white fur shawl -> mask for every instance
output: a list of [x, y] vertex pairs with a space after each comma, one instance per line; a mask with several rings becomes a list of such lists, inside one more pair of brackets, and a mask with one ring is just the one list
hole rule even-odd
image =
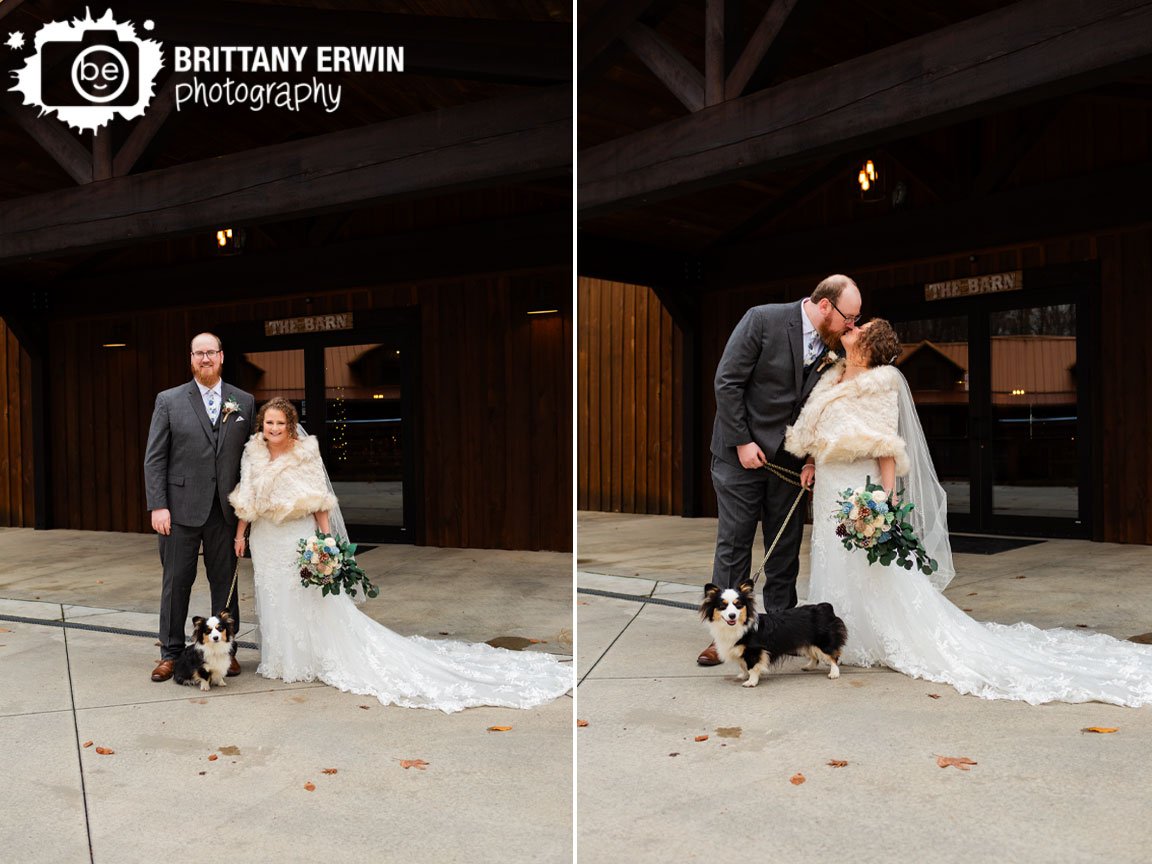
[[291, 450], [272, 460], [261, 433], [253, 434], [245, 446], [241, 462], [241, 481], [228, 498], [238, 517], [249, 522], [265, 518], [277, 524], [306, 516], [319, 511], [328, 511], [336, 505], [337, 499], [329, 492], [316, 438], [312, 435], [299, 440]]
[[888, 365], [872, 368], [844, 382], [839, 381], [845, 366], [842, 359], [824, 374], [811, 393], [794, 426], [787, 428], [784, 448], [797, 457], [812, 455], [820, 462], [850, 462], [866, 458], [895, 457], [897, 477], [907, 475], [908, 465], [905, 442], [898, 434], [898, 371]]

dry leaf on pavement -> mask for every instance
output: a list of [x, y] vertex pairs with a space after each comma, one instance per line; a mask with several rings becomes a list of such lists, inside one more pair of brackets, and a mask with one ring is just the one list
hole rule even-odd
[[93, 741], [89, 740], [82, 745], [83, 748], [87, 748], [93, 745]]
[[315, 791], [315, 785], [311, 781], [307, 781], [304, 785], [305, 790], [310, 792]]
[[582, 728], [588, 727], [590, 721], [577, 719], [576, 723], [577, 727]]
[[829, 760], [826, 764], [829, 766], [837, 768], [846, 767], [849, 763], [844, 760]]
[[941, 698], [940, 694], [932, 693], [928, 693], [930, 694], [927, 694], [929, 698], [935, 699], [939, 699]]
[[513, 727], [509, 726], [492, 726], [488, 727], [487, 731], [492, 732], [502, 732], [511, 731]]
[[327, 768], [322, 770], [322, 773], [326, 775], [334, 775], [338, 773], [338, 769], [334, 768]]
[[807, 781], [806, 780], [805, 776], [801, 773], [797, 773], [790, 778], [790, 783], [794, 785], [800, 785]]
[[951, 766], [956, 767], [963, 771], [967, 771], [971, 769], [968, 767], [979, 763], [971, 760], [967, 757], [953, 757], [937, 756], [937, 763], [939, 767], [944, 768]]
[[101, 747], [96, 747], [95, 752], [101, 755], [114, 755], [115, 751], [109, 748]]
[[214, 753], [208, 756], [208, 761], [217, 761], [218, 759], [218, 755]]
[[1114, 728], [1110, 727], [1102, 727], [1094, 726], [1092, 727], [1086, 727], [1080, 730], [1083, 732], [1103, 734], [1113, 733], [1118, 731], [1118, 727]]
[[400, 760], [401, 767], [405, 769], [416, 768], [420, 770], [424, 770], [430, 764], [421, 759], [415, 759], [413, 760]]

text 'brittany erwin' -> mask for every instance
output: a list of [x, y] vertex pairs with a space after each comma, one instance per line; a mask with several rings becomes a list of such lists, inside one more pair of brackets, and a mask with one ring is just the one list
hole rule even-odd
[[404, 72], [404, 46], [356, 46], [322, 45], [315, 48], [314, 63], [308, 64], [310, 46], [174, 46], [174, 71], [193, 73], [224, 72], [300, 73], [305, 71], [319, 73], [362, 72]]

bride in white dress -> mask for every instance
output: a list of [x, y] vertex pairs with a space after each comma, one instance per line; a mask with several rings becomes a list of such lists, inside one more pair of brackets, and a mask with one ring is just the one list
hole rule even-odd
[[516, 652], [478, 644], [400, 636], [361, 612], [347, 594], [323, 596], [319, 588], [300, 585], [297, 542], [320, 530], [347, 535], [314, 437], [301, 434], [293, 404], [277, 397], [260, 408], [255, 433], [245, 447], [241, 465], [241, 481], [228, 499], [241, 519], [236, 536], [237, 555], [244, 554], [244, 531], [250, 523], [261, 659], [257, 674], [290, 682], [320, 680], [343, 691], [373, 696], [386, 705], [435, 709], [448, 713], [480, 705], [530, 709], [564, 695], [572, 686], [572, 669], [547, 653]]
[[[860, 666], [882, 665], [909, 675], [953, 686], [958, 692], [990, 699], [1013, 699], [1030, 703], [1095, 701], [1134, 707], [1152, 703], [1152, 647], [1118, 640], [1107, 635], [1061, 629], [1041, 630], [1024, 622], [1009, 626], [975, 621], [940, 593], [955, 574], [946, 527], [946, 500], [935, 474], [906, 380], [893, 364], [901, 345], [888, 322], [878, 319], [842, 336], [845, 358], [824, 374], [786, 438], [786, 449], [815, 466], [809, 603], [830, 602], [847, 625], [849, 636], [841, 663]], [[864, 550], [847, 550], [836, 535], [833, 515], [841, 492], [861, 486], [869, 475], [889, 492], [904, 488], [906, 498], [914, 503], [913, 525], [940, 569], [930, 576], [896, 565], [869, 565]], [[806, 466], [802, 481], [809, 481], [813, 468]]]

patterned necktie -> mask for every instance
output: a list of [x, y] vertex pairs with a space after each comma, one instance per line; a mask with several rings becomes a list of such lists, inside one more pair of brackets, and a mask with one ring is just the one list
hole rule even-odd
[[822, 344], [818, 332], [813, 331], [806, 347], [804, 363], [806, 367], [811, 365], [817, 358], [821, 351]]
[[209, 390], [206, 395], [207, 407], [209, 418], [213, 425], [215, 424], [219, 413], [219, 406], [216, 401], [216, 395], [214, 390]]

